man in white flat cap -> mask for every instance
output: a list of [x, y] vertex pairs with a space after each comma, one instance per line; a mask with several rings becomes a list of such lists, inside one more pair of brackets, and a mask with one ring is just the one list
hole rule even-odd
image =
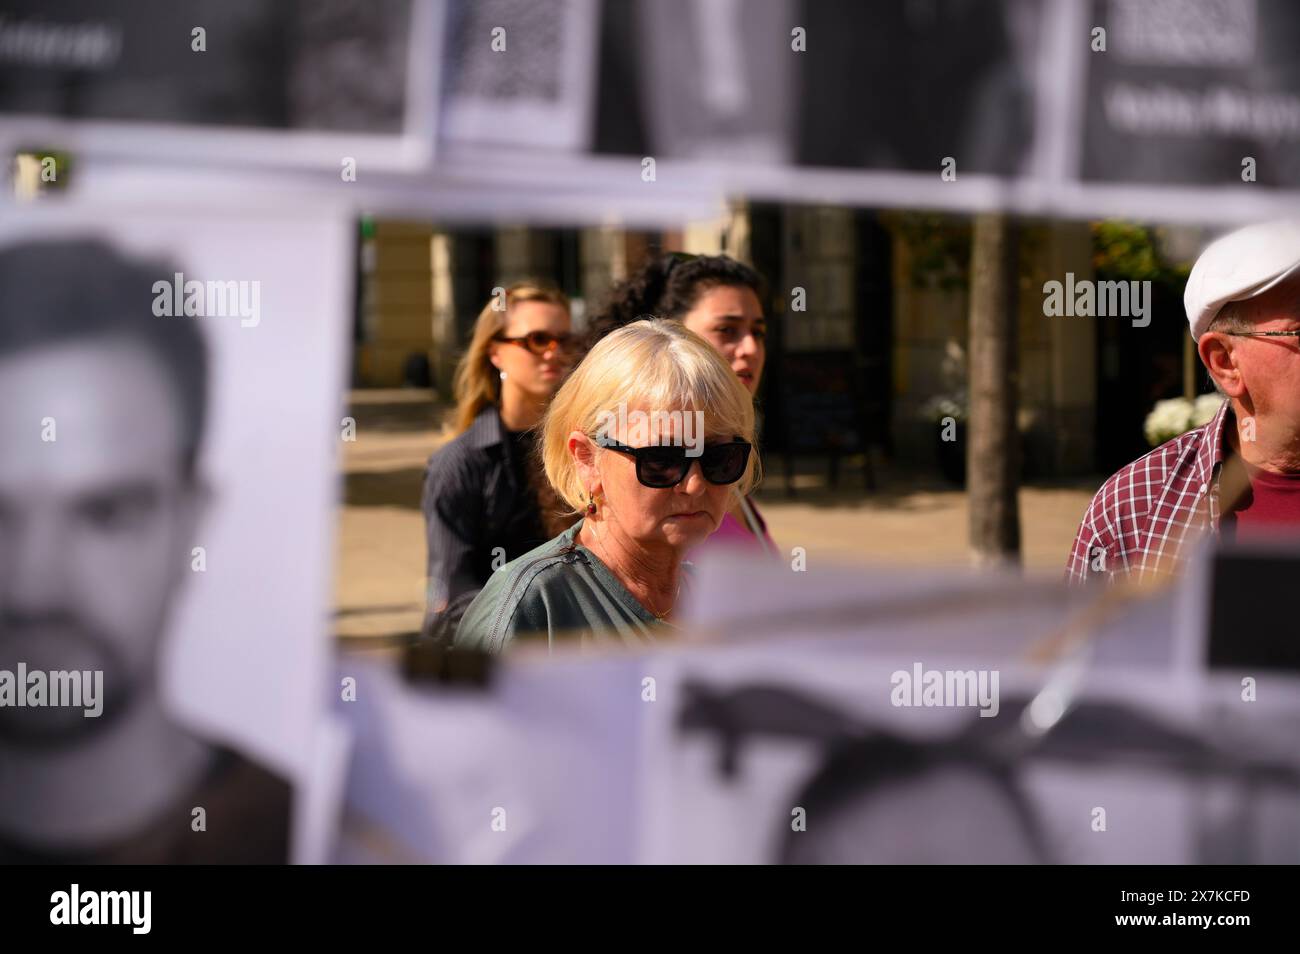
[[1125, 578], [1145, 580], [1176, 571], [1194, 540], [1206, 534], [1251, 537], [1300, 533], [1300, 220], [1251, 225], [1214, 241], [1194, 264], [1185, 289], [1185, 308], [1200, 358], [1226, 401], [1211, 421], [1168, 442], [1111, 476], [1097, 493], [1082, 519], [1065, 572], [1070, 581]]

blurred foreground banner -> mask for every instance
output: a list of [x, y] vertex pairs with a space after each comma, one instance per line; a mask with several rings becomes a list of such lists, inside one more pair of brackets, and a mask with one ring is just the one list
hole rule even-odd
[[1210, 221], [1261, 218], [1300, 198], [1300, 71], [1290, 55], [1300, 34], [1300, 8], [1280, 0], [1002, 0], [876, 0], [401, 0], [274, 4], [255, 0], [125, 4], [0, 2], [0, 140], [155, 160], [173, 154], [201, 164], [246, 159], [234, 172], [270, 164], [322, 171], [351, 156], [369, 174], [355, 177], [347, 201], [415, 208], [435, 202], [439, 183], [471, 197], [465, 213], [529, 215], [566, 191], [574, 219], [617, 213], [653, 197], [741, 195], [763, 200], [966, 210], [1002, 208], [1028, 214]]
[[0, 116], [34, 145], [58, 144], [73, 151], [149, 160], [176, 158], [201, 163], [286, 164], [308, 168], [324, 164], [339, 168], [342, 155], [386, 169], [411, 168], [428, 162], [429, 134], [436, 110], [434, 71], [429, 60], [439, 24], [431, 4], [417, 0], [323, 0], [319, 2], [270, 3], [263, 0], [150, 0], [110, 3], [86, 0], [3, 0], [0, 4]]
[[[703, 568], [685, 627], [695, 642], [645, 651], [511, 655], [484, 685], [436, 685], [354, 660], [342, 660], [341, 678], [355, 680], [355, 692], [339, 706], [357, 734], [340, 860], [481, 863], [1294, 863], [1300, 855], [1300, 761], [1293, 742], [1299, 724], [1296, 653], [1279, 640], [1251, 655], [1216, 661], [1215, 639], [1239, 641], [1240, 625], [1217, 635], [1215, 603], [1225, 596], [1203, 576], [1236, 585], [1229, 566], [1244, 558], [1227, 553], [1201, 561], [1181, 589], [1137, 596], [961, 571], [825, 570], [794, 582], [786, 568], [741, 560]], [[1250, 555], [1292, 572], [1295, 549], [1283, 554]]]
[[1295, 150], [1300, 137], [1300, 66], [1294, 55], [1300, 39], [1300, 8], [1283, 0], [1185, 0], [1176, 3], [1135, 0], [1092, 0], [1092, 21], [1108, 32], [1107, 55], [1088, 56], [1081, 177], [1087, 182], [1199, 185], [1242, 183], [1294, 189], [1300, 181], [1300, 159]]

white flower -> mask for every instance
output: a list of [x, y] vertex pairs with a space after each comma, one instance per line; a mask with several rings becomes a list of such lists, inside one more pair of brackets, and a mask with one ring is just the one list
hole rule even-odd
[[1190, 429], [1193, 410], [1192, 402], [1184, 398], [1175, 398], [1157, 402], [1152, 410], [1147, 416], [1144, 425], [1144, 434], [1150, 446], [1158, 446]]
[[1182, 397], [1159, 401], [1147, 416], [1144, 423], [1144, 434], [1149, 444], [1158, 446], [1194, 428], [1208, 423], [1220, 409], [1224, 400], [1217, 392], [1198, 396], [1194, 402]]
[[925, 402], [919, 410], [920, 415], [927, 420], [934, 422], [941, 422], [945, 419], [950, 417], [959, 422], [967, 419], [967, 412], [963, 395], [936, 395]]
[[1199, 427], [1209, 422], [1219, 410], [1226, 398], [1215, 392], [1198, 396], [1195, 401], [1191, 417], [1193, 427]]

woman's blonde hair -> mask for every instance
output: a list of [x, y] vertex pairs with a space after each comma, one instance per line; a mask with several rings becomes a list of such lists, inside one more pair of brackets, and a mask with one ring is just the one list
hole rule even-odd
[[[641, 320], [624, 326], [603, 337], [590, 351], [553, 398], [542, 423], [542, 458], [546, 476], [561, 498], [577, 511], [586, 506], [585, 491], [576, 463], [567, 446], [570, 433], [577, 429], [596, 441], [602, 424], [623, 405], [630, 411], [702, 411], [706, 436], [755, 442], [755, 416], [752, 397], [723, 358], [707, 341], [673, 320]], [[757, 452], [751, 452], [745, 474], [733, 487], [742, 495], [752, 489], [758, 478]]]
[[484, 407], [500, 403], [500, 374], [490, 361], [489, 348], [494, 338], [505, 330], [512, 308], [524, 302], [539, 301], [559, 306], [570, 313], [569, 299], [557, 289], [540, 283], [522, 282], [505, 287], [503, 297], [494, 296], [479, 313], [469, 346], [457, 367], [454, 380], [455, 413], [451, 437], [467, 431]]

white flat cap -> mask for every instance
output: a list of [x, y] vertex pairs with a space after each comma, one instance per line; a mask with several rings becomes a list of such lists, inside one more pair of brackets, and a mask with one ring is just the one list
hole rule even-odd
[[1271, 289], [1300, 270], [1300, 221], [1289, 220], [1250, 225], [1218, 238], [1204, 250], [1193, 266], [1185, 287], [1184, 304], [1193, 338], [1198, 339], [1225, 303], [1253, 298]]

